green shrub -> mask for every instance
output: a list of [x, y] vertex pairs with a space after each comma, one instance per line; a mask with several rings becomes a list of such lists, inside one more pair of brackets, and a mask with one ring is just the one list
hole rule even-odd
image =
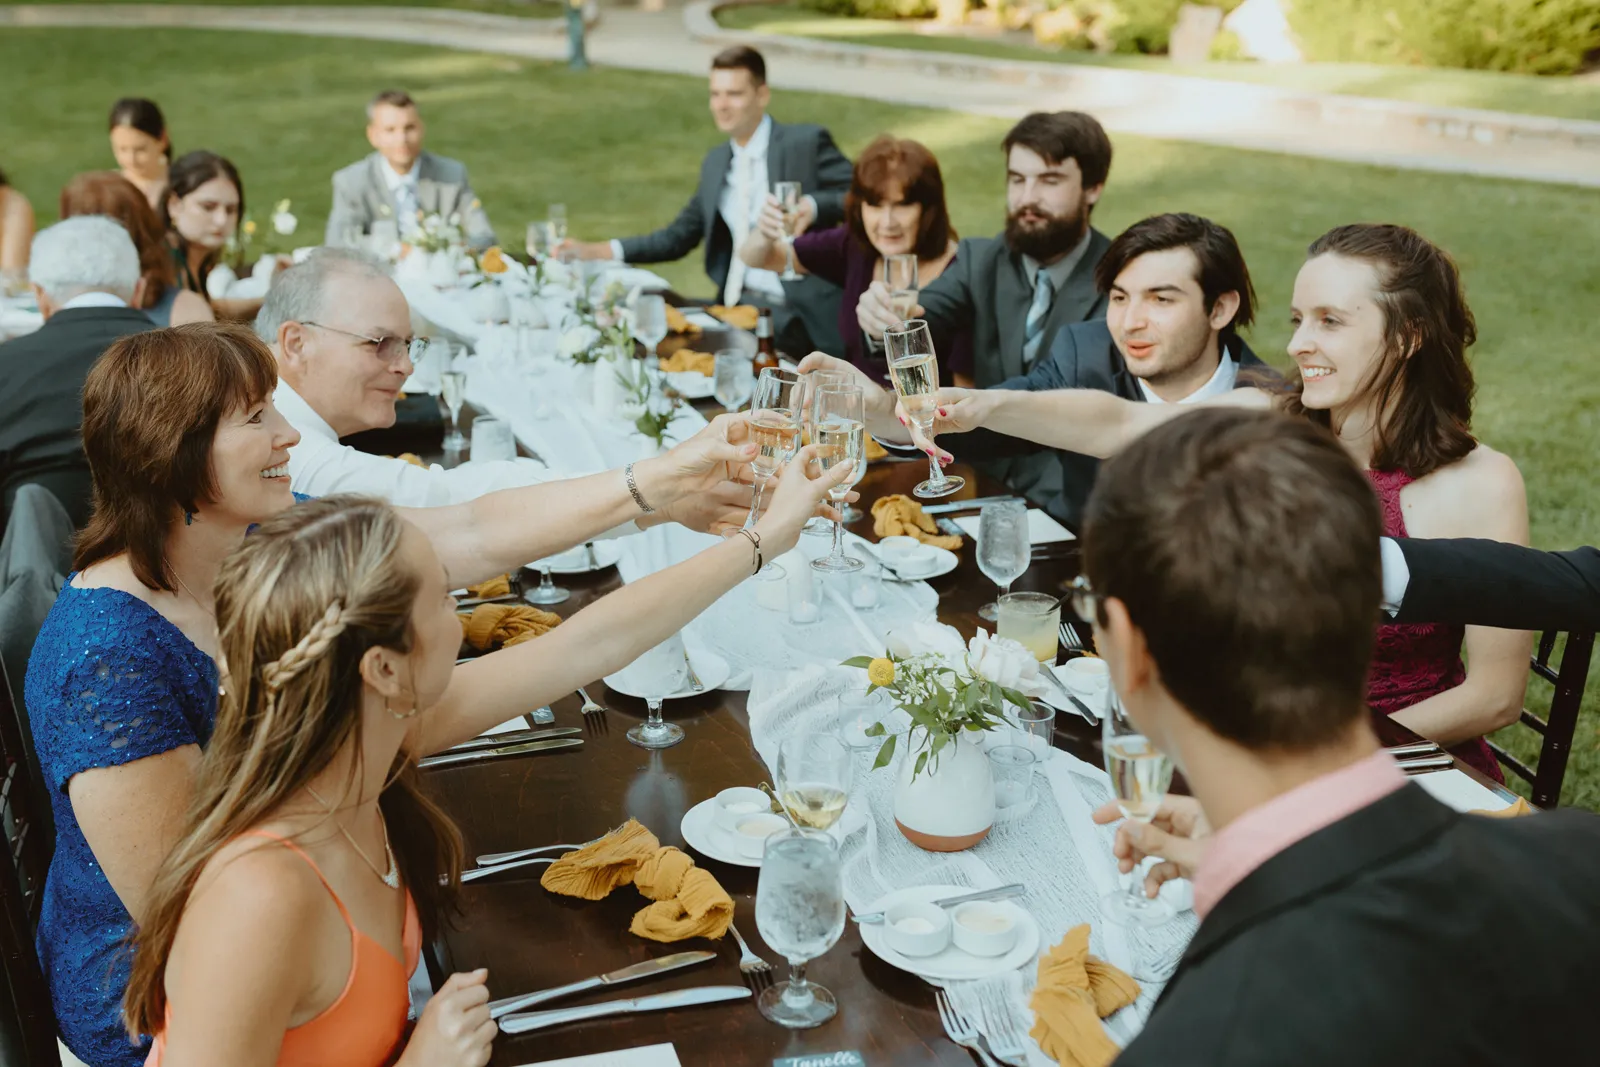
[[852, 17], [883, 19], [910, 18], [932, 18], [937, 12], [937, 0], [800, 0], [803, 7], [827, 14]]
[[[1054, 0], [1050, 13], [1035, 20], [1035, 35], [1040, 41], [1068, 49], [1089, 49], [1127, 53], [1161, 54], [1167, 51], [1170, 35], [1185, 0]], [[1212, 0], [1212, 4], [1227, 12], [1238, 6], [1243, 0]], [[1206, 0], [1188, 0], [1202, 3]]]
[[1359, 61], [1492, 70], [1537, 74], [1569, 74], [1581, 69], [1586, 54], [1600, 48], [1600, 4], [1593, 0], [1289, 0], [1288, 19], [1308, 59], [1322, 61]]

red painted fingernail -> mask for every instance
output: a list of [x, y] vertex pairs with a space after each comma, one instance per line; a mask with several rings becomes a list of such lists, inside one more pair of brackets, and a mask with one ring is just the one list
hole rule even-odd
[[947, 417], [947, 413], [946, 409], [941, 408], [937, 409], [937, 414], [941, 417]]

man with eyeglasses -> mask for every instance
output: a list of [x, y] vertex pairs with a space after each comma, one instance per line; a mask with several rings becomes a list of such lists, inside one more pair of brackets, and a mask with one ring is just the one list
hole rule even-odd
[[[340, 437], [395, 424], [397, 399], [423, 344], [412, 337], [410, 306], [382, 263], [355, 250], [324, 248], [277, 276], [254, 325], [257, 335], [273, 349], [281, 375], [273, 404], [302, 436], [289, 458], [291, 485], [297, 493], [318, 497], [347, 492], [376, 496], [398, 506], [423, 507], [464, 503], [498, 490], [548, 483], [596, 472], [554, 470], [534, 460], [475, 462], [452, 469], [421, 467], [401, 459], [364, 453], [340, 442]], [[749, 488], [713, 476], [708, 466], [704, 484], [638, 524], [675, 520], [698, 530], [726, 520], [738, 525], [749, 500]], [[635, 532], [639, 526], [629, 523], [610, 532], [610, 536]]]

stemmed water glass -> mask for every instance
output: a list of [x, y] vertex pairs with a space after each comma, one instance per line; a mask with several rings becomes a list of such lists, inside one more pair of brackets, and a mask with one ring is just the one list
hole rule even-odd
[[[931, 440], [935, 411], [933, 396], [939, 389], [939, 374], [936, 353], [926, 320], [915, 319], [903, 322], [897, 327], [885, 331], [884, 339], [892, 382], [906, 412], [924, 436]], [[934, 456], [929, 454], [930, 478], [913, 488], [914, 496], [925, 499], [934, 499], [950, 495], [964, 487], [965, 479], [958, 476], [946, 476]]]
[[688, 657], [681, 634], [674, 634], [665, 641], [646, 652], [625, 669], [636, 687], [646, 693], [647, 721], [630, 729], [626, 736], [631, 743], [649, 749], [659, 749], [673, 746], [684, 739], [684, 731], [676, 724], [663, 722], [662, 713], [663, 700], [681, 690], [687, 678]]
[[890, 293], [891, 307], [899, 319], [908, 320], [917, 303], [919, 294], [918, 273], [918, 257], [913, 253], [903, 253], [884, 256], [884, 282]]
[[[1026, 503], [1020, 499], [987, 504], [981, 511], [977, 543], [977, 560], [980, 570], [999, 587], [1002, 595], [1009, 592], [1011, 584], [1026, 571], [1031, 561], [1031, 550]], [[992, 622], [998, 620], [998, 602], [989, 602], [979, 609], [979, 617]]]
[[728, 412], [737, 411], [750, 399], [753, 389], [753, 360], [750, 354], [741, 349], [724, 349], [715, 353], [714, 376], [714, 397]]
[[652, 357], [658, 357], [657, 346], [668, 334], [665, 299], [659, 294], [640, 294], [635, 302], [633, 313], [633, 335], [644, 344]]
[[779, 799], [796, 823], [809, 828], [823, 830], [830, 828], [843, 815], [852, 781], [854, 762], [850, 747], [834, 733], [801, 733], [789, 737], [780, 744], [776, 770]]
[[[1125, 818], [1148, 823], [1160, 808], [1171, 782], [1173, 767], [1169, 757], [1158, 749], [1127, 716], [1114, 690], [1109, 687], [1102, 722], [1104, 760], [1118, 804]], [[1127, 888], [1106, 895], [1100, 900], [1105, 917], [1119, 925], [1156, 926], [1170, 920], [1175, 913], [1164, 900], [1145, 896], [1140, 867], [1136, 864], [1130, 873]]]
[[550, 563], [541, 561], [537, 566], [540, 573], [540, 582], [537, 588], [524, 592], [524, 600], [528, 603], [536, 605], [551, 605], [561, 603], [569, 599], [571, 595], [570, 590], [555, 585], [552, 580]]
[[527, 223], [525, 237], [525, 250], [531, 262], [538, 262], [550, 253], [553, 243], [550, 239], [548, 223], [543, 221], [535, 221]]
[[[844, 482], [829, 491], [830, 499], [837, 509], [854, 484], [866, 474], [864, 396], [860, 384], [828, 382], [817, 388], [814, 406], [813, 440], [818, 447], [818, 459], [822, 469], [827, 470], [840, 463], [848, 463], [853, 471]], [[828, 572], [853, 572], [863, 569], [863, 560], [844, 555], [843, 522], [841, 517], [832, 523], [832, 549], [829, 556], [812, 561], [813, 568]]]
[[804, 398], [803, 380], [799, 373], [781, 368], [763, 368], [757, 382], [751, 406], [750, 431], [759, 452], [750, 463], [755, 479], [751, 509], [744, 524], [745, 528], [753, 528], [758, 518], [766, 485], [782, 465], [792, 458], [799, 449], [800, 427], [799, 410]]
[[786, 251], [785, 268], [781, 275], [782, 280], [791, 281], [800, 278], [794, 267], [795, 256], [794, 251], [795, 229], [802, 192], [801, 183], [796, 181], [779, 181], [774, 184], [774, 194], [782, 215], [783, 238]]
[[758, 882], [756, 901], [756, 925], [766, 944], [789, 960], [790, 979], [771, 986], [760, 995], [756, 1006], [767, 1019], [796, 1030], [818, 1026], [837, 1015], [838, 1005], [830, 991], [805, 979], [806, 964], [835, 946], [846, 924], [839, 845], [824, 831], [796, 827], [768, 836]]
[[449, 412], [448, 430], [443, 442], [443, 449], [448, 452], [459, 452], [467, 448], [467, 440], [459, 428], [459, 416], [464, 403], [466, 378], [463, 360], [452, 360], [446, 344], [441, 362], [442, 368], [439, 375], [441, 395]]

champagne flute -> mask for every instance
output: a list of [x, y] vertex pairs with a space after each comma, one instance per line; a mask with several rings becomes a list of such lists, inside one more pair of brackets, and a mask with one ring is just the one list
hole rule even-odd
[[813, 829], [826, 830], [839, 820], [846, 806], [853, 773], [853, 759], [850, 748], [835, 733], [801, 733], [789, 737], [780, 744], [776, 770], [779, 799], [796, 823]]
[[783, 238], [786, 249], [786, 259], [785, 268], [780, 277], [786, 281], [798, 280], [799, 276], [794, 267], [794, 253], [795, 227], [797, 223], [799, 206], [802, 193], [801, 183], [796, 181], [779, 181], [774, 184], [774, 195], [778, 202], [782, 215]]
[[466, 374], [460, 362], [452, 362], [447, 348], [440, 374], [441, 395], [447, 407], [450, 419], [447, 433], [443, 442], [443, 449], [448, 452], [459, 452], [465, 449], [468, 443], [459, 426], [459, 415], [464, 403], [466, 383]]
[[665, 300], [659, 293], [642, 294], [637, 298], [633, 311], [633, 335], [644, 344], [652, 357], [659, 358], [657, 348], [660, 342], [667, 336], [668, 330]]
[[[1167, 755], [1156, 748], [1127, 716], [1114, 690], [1108, 688], [1106, 707], [1102, 719], [1104, 760], [1119, 807], [1125, 818], [1148, 823], [1159, 809], [1171, 782], [1173, 767]], [[1102, 913], [1110, 920], [1120, 925], [1155, 926], [1170, 920], [1175, 913], [1164, 900], [1145, 896], [1140, 866], [1136, 865], [1130, 873], [1126, 891], [1115, 891], [1102, 897]]]
[[[1001, 594], [1009, 593], [1011, 584], [1026, 571], [1031, 561], [1031, 544], [1028, 534], [1027, 504], [1020, 500], [1009, 500], [987, 505], [981, 511], [977, 543], [977, 559], [980, 570], [999, 587]], [[998, 619], [998, 602], [989, 602], [979, 609], [979, 617], [992, 622]]]
[[841, 861], [837, 842], [823, 831], [798, 827], [777, 832], [766, 839], [756, 898], [756, 926], [769, 946], [790, 961], [790, 978], [764, 990], [756, 1003], [762, 1015], [784, 1027], [799, 1029], [818, 1026], [837, 1015], [837, 1002], [829, 990], [807, 981], [804, 966], [836, 945], [846, 924]]
[[568, 234], [567, 207], [562, 203], [551, 203], [547, 210], [547, 221], [552, 247], [565, 240]]
[[799, 448], [800, 428], [799, 408], [803, 401], [803, 380], [797, 372], [771, 367], [762, 370], [757, 383], [751, 407], [750, 432], [759, 452], [751, 462], [755, 483], [751, 508], [744, 525], [748, 529], [755, 526], [766, 485], [780, 467], [795, 455]]
[[[829, 384], [848, 385], [852, 380], [848, 374], [834, 371], [813, 371], [806, 375], [806, 401], [803, 407], [802, 434], [802, 444], [818, 443], [816, 403], [822, 387]], [[813, 516], [802, 529], [804, 535], [825, 536], [831, 533], [832, 523], [820, 516]]]
[[[907, 413], [925, 437], [931, 438], [935, 412], [933, 396], [939, 389], [938, 365], [930, 331], [925, 320], [913, 319], [883, 333], [891, 379]], [[935, 457], [929, 454], [930, 478], [914, 487], [913, 494], [922, 499], [935, 499], [953, 494], [965, 486], [965, 479], [958, 476], [946, 476]]]
[[549, 224], [541, 220], [527, 223], [525, 238], [525, 250], [531, 262], [538, 262], [550, 254], [553, 244], [550, 238]]
[[917, 303], [919, 294], [918, 273], [918, 258], [914, 253], [890, 254], [884, 257], [884, 281], [890, 292], [891, 307], [900, 320], [909, 320]]
[[722, 349], [715, 354], [714, 383], [714, 397], [728, 412], [737, 411], [749, 400], [753, 390], [754, 380], [752, 355], [741, 349]]
[[[839, 463], [848, 463], [853, 471], [845, 482], [830, 490], [829, 495], [835, 507], [840, 506], [853, 485], [865, 475], [865, 423], [863, 391], [858, 383], [831, 383], [823, 383], [816, 392], [813, 438], [818, 447], [818, 459], [824, 471]], [[843, 543], [843, 518], [832, 522], [832, 549], [829, 556], [812, 561], [813, 568], [828, 572], [853, 572], [863, 569], [864, 561], [845, 555]]]

